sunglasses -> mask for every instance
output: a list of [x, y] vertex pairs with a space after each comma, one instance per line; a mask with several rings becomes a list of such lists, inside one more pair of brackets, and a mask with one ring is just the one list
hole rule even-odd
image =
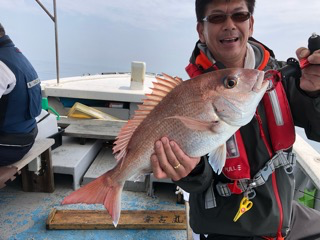
[[233, 21], [236, 22], [242, 22], [246, 21], [251, 17], [251, 13], [250, 12], [242, 11], [243, 12], [238, 12], [230, 14], [224, 14], [226, 13], [220, 14], [214, 14], [207, 16], [202, 19], [202, 21], [207, 22], [213, 23], [214, 24], [218, 24], [222, 23], [226, 21], [228, 16], [230, 16]]

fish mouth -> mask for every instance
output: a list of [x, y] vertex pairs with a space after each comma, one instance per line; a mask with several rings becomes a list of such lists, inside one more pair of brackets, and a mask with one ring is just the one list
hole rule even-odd
[[252, 91], [258, 93], [262, 91], [265, 91], [269, 85], [269, 81], [265, 79], [264, 80], [264, 76], [265, 72], [263, 71], [259, 71], [259, 74], [258, 74], [256, 83], [253, 86]]

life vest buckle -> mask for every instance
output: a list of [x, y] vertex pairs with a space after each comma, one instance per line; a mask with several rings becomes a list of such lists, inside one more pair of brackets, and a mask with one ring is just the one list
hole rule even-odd
[[289, 154], [288, 152], [287, 160], [289, 161], [289, 165], [285, 166], [284, 169], [287, 174], [292, 174], [294, 170], [296, 163], [296, 155], [294, 153], [290, 152]]
[[244, 195], [249, 199], [253, 199], [256, 195], [256, 191], [254, 189], [250, 188], [249, 188], [245, 191]]
[[266, 183], [270, 175], [278, 168], [283, 167], [287, 174], [293, 174], [294, 168], [296, 161], [296, 157], [295, 153], [289, 152], [290, 153], [280, 151], [275, 154], [255, 176], [251, 180], [245, 179], [239, 179], [231, 183], [224, 183], [218, 182], [216, 185], [216, 189], [220, 196], [227, 197], [231, 196], [231, 194], [239, 194], [243, 192], [248, 195], [248, 198], [251, 199], [255, 197], [256, 193], [253, 188], [258, 187]]
[[262, 167], [261, 173], [260, 171], [261, 176], [264, 181], [264, 182], [268, 182], [267, 181], [269, 177], [273, 172], [274, 171], [271, 166], [271, 164], [267, 164], [263, 169]]
[[217, 192], [218, 192], [220, 196], [227, 197], [231, 196], [232, 192], [231, 194], [231, 191], [226, 183], [224, 183], [218, 182], [216, 185]]

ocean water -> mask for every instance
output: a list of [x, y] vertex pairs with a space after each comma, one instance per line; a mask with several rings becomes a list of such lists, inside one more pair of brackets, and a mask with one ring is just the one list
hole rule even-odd
[[[95, 63], [94, 64], [90, 63], [77, 63], [59, 62], [59, 68], [60, 78], [67, 77], [87, 75], [91, 75], [109, 72], [126, 72], [130, 71], [130, 67], [131, 67], [130, 63], [120, 66], [116, 66], [111, 64]], [[45, 61], [41, 60], [29, 59], [33, 66], [37, 72], [39, 77], [42, 81], [49, 80], [57, 78], [56, 65], [55, 61]]]

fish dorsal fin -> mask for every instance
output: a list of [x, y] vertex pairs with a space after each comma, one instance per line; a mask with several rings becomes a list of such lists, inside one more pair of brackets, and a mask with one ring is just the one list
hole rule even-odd
[[133, 134], [136, 129], [147, 116], [170, 91], [182, 82], [182, 79], [177, 77], [172, 77], [168, 75], [163, 73], [164, 78], [156, 77], [157, 82], [153, 82], [152, 94], [146, 94], [147, 99], [144, 99], [142, 104], [138, 106], [138, 110], [136, 110], [133, 118], [129, 120], [125, 126], [123, 126], [118, 135], [114, 144], [116, 145], [113, 148], [113, 153], [117, 155], [115, 157], [117, 161], [119, 161], [126, 156], [127, 152], [127, 148], [130, 140]]

